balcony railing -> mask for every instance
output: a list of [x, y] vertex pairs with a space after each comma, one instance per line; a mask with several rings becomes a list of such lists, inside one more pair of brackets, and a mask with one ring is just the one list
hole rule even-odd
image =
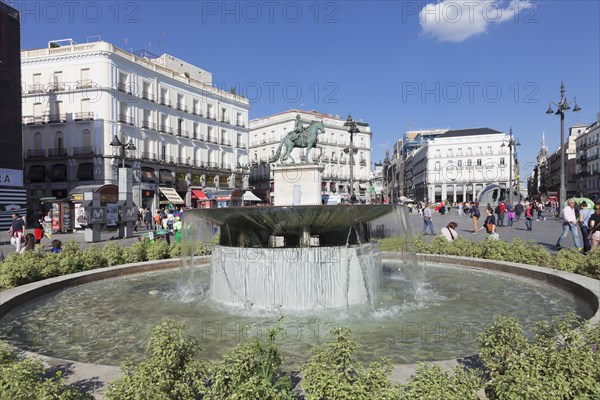
[[222, 145], [231, 146], [231, 140], [227, 139], [221, 139], [221, 143]]
[[230, 124], [230, 119], [222, 116], [220, 119], [220, 122], [223, 123]]
[[154, 102], [154, 97], [153, 93], [148, 92], [144, 91], [142, 93], [142, 98], [149, 101]]
[[126, 83], [118, 83], [117, 85], [117, 89], [122, 92], [129, 93], [127, 94], [132, 94], [132, 89], [130, 85]]
[[46, 156], [46, 150], [44, 149], [30, 149], [28, 150], [27, 151], [27, 158], [45, 158]]
[[84, 146], [86, 147], [76, 147], [72, 149], [73, 151], [73, 156], [90, 156], [95, 155], [95, 151], [94, 147], [88, 146]]
[[50, 83], [48, 86], [48, 92], [55, 92], [64, 91], [66, 88], [65, 84], [61, 82], [56, 82], [54, 83]]
[[119, 114], [118, 118], [118, 122], [123, 123], [134, 126], [134, 122], [133, 118], [125, 114]]
[[164, 105], [170, 107], [171, 107], [171, 103], [169, 99], [162, 97], [159, 100], [159, 104]]
[[201, 110], [197, 109], [194, 110], [193, 109], [191, 113], [198, 116], [203, 117], [203, 114]]
[[176, 106], [177, 109], [181, 111], [187, 112], [188, 110], [186, 105], [182, 103], [177, 103]]
[[94, 118], [94, 113], [92, 112], [80, 112], [74, 114], [74, 120], [77, 121], [86, 121], [93, 120]]
[[66, 149], [64, 148], [58, 148], [54, 149], [48, 149], [48, 157], [66, 157], [67, 155], [68, 154]]
[[209, 136], [208, 138], [208, 142], [218, 144], [218, 139], [215, 137], [213, 137]]
[[93, 81], [90, 79], [83, 79], [85, 80], [80, 80], [76, 81], [76, 88], [79, 89], [91, 88], [97, 86], [94, 81]]
[[40, 84], [36, 84], [32, 85], [29, 85], [28, 89], [28, 93], [34, 94], [35, 93], [42, 93], [46, 92], [44, 85]]
[[173, 133], [172, 129], [169, 127], [165, 125], [160, 125], [159, 130], [159, 132], [163, 133], [167, 133], [172, 135]]
[[245, 146], [243, 142], [239, 141], [236, 143], [236, 147], [239, 148], [245, 148]]
[[46, 121], [44, 116], [24, 116], [23, 119], [23, 124], [28, 125], [40, 125], [45, 124]]
[[179, 131], [178, 129], [177, 136], [188, 138], [189, 138], [189, 132], [186, 130], [180, 129]]
[[50, 114], [46, 116], [46, 119], [48, 123], [65, 123], [66, 121], [66, 114]]
[[215, 120], [216, 122], [216, 117], [214, 113], [209, 113], [207, 112], [206, 118], [209, 119]]
[[215, 162], [209, 161], [204, 163], [207, 168], [215, 169], [217, 169], [219, 168], [219, 164]]
[[149, 152], [143, 152], [142, 154], [142, 158], [143, 160], [147, 160], [156, 161], [157, 158], [155, 153]]
[[236, 124], [236, 126], [241, 127], [245, 127], [245, 123], [242, 121], [237, 121]]
[[157, 129], [157, 128], [156, 124], [150, 121], [142, 121], [142, 129], [146, 129], [156, 131]]

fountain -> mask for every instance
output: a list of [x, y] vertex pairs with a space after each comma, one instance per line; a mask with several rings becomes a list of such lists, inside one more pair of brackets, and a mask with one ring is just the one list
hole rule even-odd
[[[381, 284], [382, 263], [376, 240], [405, 233], [407, 240], [411, 237], [401, 206], [364, 205], [354, 206], [319, 206], [275, 207], [259, 207], [235, 209], [208, 209], [194, 210], [186, 214], [186, 223], [193, 241], [209, 244], [213, 241], [212, 228], [214, 223], [220, 227], [219, 244], [212, 245], [211, 272], [211, 296], [214, 301], [230, 306], [263, 309], [306, 310], [321, 308], [345, 307], [366, 302], [373, 304]], [[407, 256], [408, 252], [397, 256]]]

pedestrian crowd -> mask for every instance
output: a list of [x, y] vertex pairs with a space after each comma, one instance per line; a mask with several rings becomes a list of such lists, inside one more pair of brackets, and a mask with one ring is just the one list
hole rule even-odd
[[[536, 199], [520, 201], [513, 204], [507, 201], [501, 201], [493, 208], [489, 203], [485, 208], [485, 217], [483, 224], [479, 226], [482, 217], [479, 204], [475, 202], [460, 202], [454, 205], [460, 215], [472, 219], [473, 235], [485, 230], [492, 239], [501, 239], [497, 228], [512, 228], [523, 218], [526, 231], [533, 231], [534, 222], [542, 222], [548, 220], [543, 212], [548, 211], [553, 215], [558, 216], [560, 212], [558, 202], [550, 202], [544, 203]], [[556, 244], [556, 249], [560, 250], [569, 233], [572, 235], [575, 248], [585, 254], [600, 246], [600, 202], [593, 204], [590, 200], [580, 199], [579, 205], [575, 199], [569, 199], [562, 210], [563, 219], [562, 230]], [[432, 219], [432, 212], [438, 212], [443, 215], [449, 212], [451, 207], [447, 202], [441, 201], [434, 206], [429, 202], [419, 202], [416, 207], [419, 213], [423, 218], [423, 235], [436, 235]], [[450, 241], [455, 240], [458, 236], [455, 230], [457, 223], [453, 221], [440, 230], [441, 235]]]

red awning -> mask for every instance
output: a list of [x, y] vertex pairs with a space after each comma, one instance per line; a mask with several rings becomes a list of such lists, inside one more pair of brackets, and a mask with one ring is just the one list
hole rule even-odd
[[199, 200], [209, 200], [208, 196], [206, 195], [204, 191], [195, 189], [197, 190], [192, 189], [192, 192], [191, 190], [193, 197], [194, 197]]

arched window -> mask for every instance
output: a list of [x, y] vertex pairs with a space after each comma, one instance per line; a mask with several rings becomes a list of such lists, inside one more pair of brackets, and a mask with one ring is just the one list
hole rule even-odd
[[54, 138], [54, 149], [63, 149], [64, 147], [64, 140], [63, 133], [60, 131], [59, 131], [55, 133]]
[[82, 146], [85, 147], [91, 147], [91, 132], [87, 129], [86, 129], [82, 131]]
[[37, 150], [39, 150], [43, 148], [42, 143], [42, 135], [40, 132], [36, 132], [34, 135], [33, 140], [33, 148]]

